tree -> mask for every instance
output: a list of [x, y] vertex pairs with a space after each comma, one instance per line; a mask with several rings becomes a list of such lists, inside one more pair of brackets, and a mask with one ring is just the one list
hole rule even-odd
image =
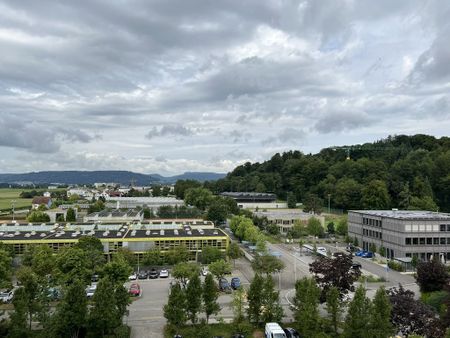
[[154, 218], [153, 210], [148, 208], [144, 208], [143, 211], [143, 215], [144, 219], [149, 219]]
[[341, 297], [352, 289], [353, 283], [358, 279], [361, 274], [360, 269], [352, 269], [351, 267], [353, 263], [351, 255], [345, 255], [345, 254], [332, 259], [325, 257], [321, 257], [310, 264], [310, 272], [313, 273], [315, 279], [318, 285], [321, 287], [322, 291], [321, 299], [325, 300], [329, 288], [333, 286], [338, 288]]
[[227, 257], [228, 257], [233, 260], [233, 264], [235, 267], [235, 260], [240, 258], [243, 255], [240, 248], [238, 243], [234, 242], [231, 242], [227, 249], [227, 253], [226, 251]]
[[220, 307], [218, 303], [217, 304], [218, 292], [217, 287], [215, 283], [211, 274], [206, 274], [205, 281], [203, 286], [202, 295], [204, 306], [204, 310], [206, 317], [206, 322], [209, 323], [209, 318], [212, 314], [216, 314], [220, 311]]
[[187, 286], [187, 281], [194, 275], [198, 275], [199, 273], [199, 268], [197, 264], [190, 263], [184, 262], [182, 262], [175, 265], [172, 270], [172, 276], [179, 281], [184, 288]]
[[68, 247], [60, 251], [56, 258], [56, 266], [59, 271], [59, 278], [63, 283], [68, 284], [72, 283], [74, 281], [79, 279], [83, 281], [87, 284], [89, 283], [93, 272], [91, 268], [91, 264], [85, 251], [79, 248], [75, 247]]
[[293, 236], [291, 237], [297, 239], [308, 235], [308, 231], [305, 223], [301, 222], [302, 221], [296, 220], [292, 228], [288, 231], [288, 235]]
[[416, 280], [420, 288], [420, 292], [430, 292], [443, 290], [444, 286], [446, 286], [450, 278], [446, 268], [444, 264], [439, 261], [439, 256], [436, 254], [430, 262], [418, 262], [417, 269]]
[[438, 207], [431, 196], [425, 196], [421, 198], [414, 196], [413, 196], [410, 203], [409, 208], [411, 210], [420, 210], [437, 211]]
[[76, 215], [74, 209], [70, 208], [68, 208], [66, 215], [66, 221], [69, 222], [75, 222], [76, 220]]
[[201, 262], [203, 264], [209, 264], [218, 260], [222, 258], [223, 254], [219, 248], [210, 246], [206, 246], [202, 248], [201, 256], [200, 254]]
[[109, 279], [112, 283], [117, 284], [123, 285], [127, 280], [133, 269], [128, 263], [123, 256], [115, 255], [113, 259], [108, 263], [104, 265], [103, 270], [103, 276]]
[[327, 225], [327, 232], [330, 234], [334, 234], [335, 232], [335, 226], [333, 222], [329, 222]]
[[46, 222], [50, 222], [50, 218], [49, 215], [42, 211], [33, 211], [27, 216], [27, 220], [30, 222], [35, 223]]
[[342, 304], [340, 301], [340, 297], [339, 290], [333, 286], [328, 291], [326, 297], [326, 308], [328, 315], [328, 323], [330, 327], [333, 337], [338, 337], [339, 333], [338, 331], [341, 324], [342, 310]]
[[190, 253], [186, 246], [182, 245], [181, 245], [167, 251], [164, 256], [165, 262], [170, 265], [174, 265], [181, 262], [187, 262], [189, 259]]
[[428, 337], [442, 337], [444, 333], [436, 314], [432, 308], [418, 300], [414, 300], [414, 293], [409, 290], [405, 290], [400, 284], [399, 288], [393, 288], [388, 291], [389, 299], [392, 307], [391, 314], [391, 321], [398, 331], [407, 336], [411, 336], [412, 334], [421, 335]]
[[311, 212], [314, 214], [321, 214], [323, 205], [323, 200], [321, 199], [315, 194], [308, 193], [305, 197], [303, 201], [303, 211], [306, 212]]
[[177, 180], [175, 184], [174, 189], [175, 196], [179, 199], [184, 199], [186, 190], [193, 188], [201, 187], [201, 183], [199, 181], [193, 180]]
[[373, 253], [376, 253], [377, 252], [377, 248], [375, 243], [370, 243], [369, 247], [369, 251]]
[[279, 292], [275, 290], [274, 283], [271, 276], [267, 276], [263, 284], [263, 289], [262, 296], [263, 304], [262, 318], [263, 322], [278, 322], [282, 320], [283, 314], [283, 310], [279, 302]]
[[202, 295], [202, 288], [200, 279], [197, 273], [192, 275], [188, 285], [186, 289], [186, 311], [190, 320], [191, 320], [192, 324], [196, 324], [197, 320], [197, 314], [200, 312], [202, 303], [201, 299]]
[[288, 192], [287, 197], [287, 207], [290, 208], [296, 208], [297, 202], [297, 200], [295, 194], [291, 192]]
[[161, 252], [159, 248], [152, 248], [145, 253], [143, 259], [143, 265], [150, 266], [158, 266], [162, 264], [163, 263], [163, 259], [161, 257]]
[[9, 254], [9, 253], [4, 250], [0, 249], [0, 288], [5, 288], [11, 285], [11, 267], [12, 259]]
[[231, 306], [233, 313], [233, 321], [235, 325], [240, 326], [245, 319], [245, 307], [244, 309], [245, 303], [245, 291], [243, 288], [239, 288], [233, 293], [233, 297], [232, 301]]
[[114, 257], [114, 258], [119, 257], [123, 259], [131, 268], [134, 268], [137, 263], [137, 258], [138, 256], [132, 251], [129, 248], [125, 247], [119, 247]]
[[252, 281], [248, 292], [247, 297], [249, 304], [247, 311], [250, 322], [254, 323], [258, 325], [261, 320], [261, 311], [263, 303], [263, 291], [262, 286], [264, 282], [264, 278], [258, 273], [256, 273]]
[[53, 254], [53, 250], [47, 245], [41, 245], [33, 247], [30, 251], [31, 255], [28, 260], [29, 261], [29, 265], [36, 274], [40, 277], [44, 277], [51, 274], [54, 270], [55, 261], [55, 257]]
[[319, 302], [320, 291], [313, 278], [304, 278], [297, 281], [295, 285], [295, 297], [293, 303], [294, 316], [295, 320], [301, 329], [301, 334], [306, 337], [313, 337], [318, 331], [320, 326]]
[[340, 235], [344, 236], [348, 234], [348, 227], [347, 218], [345, 217], [343, 217], [339, 219], [336, 229], [336, 232]]
[[89, 314], [88, 325], [89, 335], [93, 337], [102, 337], [111, 333], [122, 324], [122, 319], [117, 308], [117, 305], [115, 297], [115, 287], [113, 282], [108, 278], [102, 278], [97, 285], [97, 288], [92, 299], [93, 304]]
[[16, 291], [12, 302], [14, 306], [14, 311], [10, 315], [10, 323], [9, 327], [8, 338], [24, 338], [31, 337], [31, 331], [28, 325], [27, 306], [28, 300], [28, 296], [26, 293], [24, 288], [20, 288], [16, 290]]
[[28, 329], [31, 330], [31, 325], [33, 319], [38, 317], [43, 314], [42, 312], [46, 310], [44, 306], [45, 305], [42, 300], [42, 295], [38, 276], [34, 273], [30, 267], [23, 266], [18, 270], [17, 274], [17, 278], [21, 285], [22, 285], [21, 289], [23, 290], [21, 295], [25, 310], [27, 318], [28, 324]]
[[73, 247], [83, 250], [86, 256], [88, 264], [87, 264], [90, 270], [95, 271], [99, 269], [105, 262], [103, 245], [100, 240], [96, 237], [92, 236], [83, 236], [79, 238], [77, 244]]
[[365, 209], [371, 209], [380, 210], [387, 209], [390, 204], [390, 198], [388, 190], [385, 182], [381, 180], [376, 179], [371, 181], [362, 188], [362, 199], [361, 201]]
[[393, 333], [393, 329], [391, 321], [391, 305], [385, 289], [381, 286], [377, 291], [373, 300], [369, 320], [369, 337], [373, 338], [384, 337], [390, 337]]
[[267, 275], [269, 275], [275, 272], [279, 272], [284, 269], [285, 265], [284, 264], [281, 260], [274, 256], [266, 254], [262, 255], [259, 255], [255, 256], [254, 260], [252, 263], [252, 267], [255, 272], [259, 273], [263, 273]]
[[313, 236], [322, 237], [324, 236], [324, 230], [320, 222], [317, 218], [313, 217], [312, 217], [308, 220], [307, 227], [308, 233]]
[[64, 214], [58, 214], [56, 218], [56, 222], [65, 222], [65, 219]]
[[229, 206], [224, 202], [223, 198], [219, 197], [215, 197], [211, 202], [208, 209], [206, 217], [209, 220], [213, 222], [217, 225], [226, 221], [227, 217], [230, 213]]
[[191, 188], [185, 191], [184, 198], [184, 200], [186, 204], [194, 206], [201, 210], [206, 210], [206, 209], [210, 204], [213, 198], [213, 196], [210, 190], [203, 188], [199, 187], [197, 188]]
[[152, 196], [155, 197], [161, 196], [161, 186], [159, 185], [155, 185], [153, 186], [152, 187]]
[[226, 274], [231, 273], [232, 269], [230, 264], [224, 260], [220, 259], [208, 265], [210, 273], [216, 277], [218, 281], [219, 280]]
[[370, 314], [371, 305], [370, 300], [366, 296], [366, 292], [363, 286], [361, 284], [356, 290], [354, 297], [349, 305], [344, 327], [343, 337], [348, 338], [359, 337], [363, 338], [368, 337], [367, 330], [368, 327], [367, 323], [371, 313]]
[[50, 330], [53, 336], [58, 337], [80, 337], [82, 331], [85, 329], [87, 321], [87, 302], [84, 282], [76, 279], [74, 282], [66, 287], [64, 292], [64, 296], [57, 306], [55, 314], [52, 316]]

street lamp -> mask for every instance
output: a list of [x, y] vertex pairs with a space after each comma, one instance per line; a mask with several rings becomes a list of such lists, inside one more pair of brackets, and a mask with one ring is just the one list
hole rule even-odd
[[15, 220], [15, 206], [16, 200], [11, 200], [12, 207], [12, 211], [13, 221]]

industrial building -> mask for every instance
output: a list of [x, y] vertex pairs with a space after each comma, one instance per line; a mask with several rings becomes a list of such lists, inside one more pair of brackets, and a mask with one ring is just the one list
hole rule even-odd
[[271, 210], [255, 211], [253, 214], [259, 217], [266, 217], [269, 223], [277, 225], [281, 234], [287, 234], [289, 230], [293, 227], [296, 222], [299, 222], [305, 224], [313, 217], [319, 220], [322, 226], [324, 226], [325, 220], [323, 216], [306, 213], [299, 210], [293, 209], [282, 209], [278, 210], [274, 209], [275, 210]]
[[15, 254], [19, 255], [24, 253], [28, 246], [46, 244], [56, 252], [61, 248], [74, 245], [82, 236], [93, 236], [99, 238], [103, 245], [105, 255], [112, 254], [122, 247], [127, 248], [140, 257], [147, 251], [153, 248], [157, 248], [164, 252], [178, 246], [186, 246], [191, 254], [191, 260], [196, 260], [203, 247], [208, 246], [216, 247], [225, 252], [229, 244], [229, 238], [221, 229], [215, 228], [213, 222], [200, 220], [183, 220], [167, 219], [147, 222], [139, 222], [128, 224], [121, 223], [113, 224], [88, 223], [70, 224], [21, 224], [13, 223], [0, 225], [0, 241], [3, 245], [11, 247]]
[[371, 244], [375, 244], [378, 250], [381, 246], [387, 257], [407, 262], [414, 256], [417, 256], [419, 260], [428, 260], [438, 254], [442, 261], [450, 261], [450, 214], [444, 213], [425, 211], [391, 210], [356, 210], [348, 212], [348, 232], [350, 237], [356, 238], [364, 250], [368, 250]]
[[111, 223], [123, 223], [136, 222], [143, 221], [143, 212], [140, 210], [131, 210], [125, 211], [115, 210], [109, 211], [104, 209], [103, 211], [91, 213], [85, 216], [83, 220], [86, 223], [92, 222]]
[[106, 208], [127, 209], [134, 209], [138, 207], [151, 209], [155, 212], [162, 206], [170, 206], [174, 207], [176, 206], [180, 207], [180, 206], [184, 205], [184, 201], [171, 197], [107, 197]]

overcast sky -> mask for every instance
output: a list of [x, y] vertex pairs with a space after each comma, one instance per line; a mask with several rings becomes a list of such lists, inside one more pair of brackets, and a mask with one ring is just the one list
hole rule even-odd
[[186, 171], [205, 171], [226, 172], [246, 161], [263, 161], [277, 152], [296, 149], [308, 153], [330, 146], [373, 141], [390, 135], [424, 133], [440, 136], [450, 135], [450, 1], [373, 0], [249, 1], [148, 0], [90, 1], [0, 0], [0, 172], [22, 172], [42, 170], [92, 170], [123, 169], [146, 173], [176, 174]]

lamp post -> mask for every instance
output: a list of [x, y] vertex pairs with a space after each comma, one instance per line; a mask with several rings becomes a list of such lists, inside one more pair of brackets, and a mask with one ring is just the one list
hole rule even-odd
[[12, 207], [12, 211], [13, 221], [15, 221], [15, 206], [16, 200], [11, 200]]

